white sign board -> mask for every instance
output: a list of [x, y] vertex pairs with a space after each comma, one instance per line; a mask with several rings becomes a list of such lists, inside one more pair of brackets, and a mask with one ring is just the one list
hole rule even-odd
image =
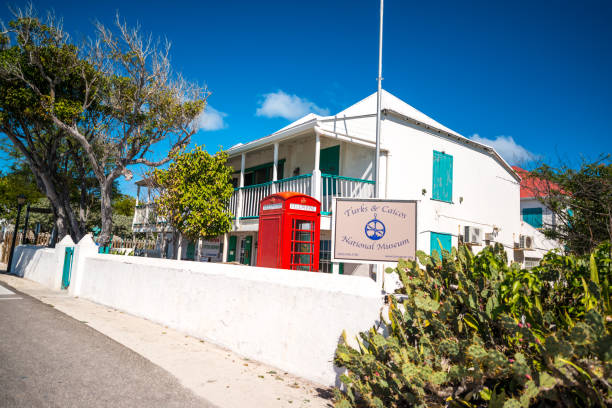
[[406, 200], [360, 199], [338, 198], [334, 202], [332, 241], [333, 250], [332, 261], [347, 262], [395, 262], [401, 259], [415, 259], [416, 243], [417, 202]]

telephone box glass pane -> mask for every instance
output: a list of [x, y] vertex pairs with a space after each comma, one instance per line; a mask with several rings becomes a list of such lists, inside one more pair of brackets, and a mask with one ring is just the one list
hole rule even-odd
[[294, 238], [295, 241], [299, 241], [312, 242], [312, 233], [308, 232], [300, 231], [295, 231]]
[[307, 254], [294, 254], [293, 258], [292, 263], [297, 264], [306, 265], [310, 265], [311, 263], [311, 256], [313, 255]]
[[296, 220], [297, 225], [296, 229], [307, 230], [311, 230], [312, 228], [312, 222], [308, 221], [306, 221]]
[[300, 253], [312, 253], [312, 244], [308, 243], [294, 243], [293, 246], [293, 252]]

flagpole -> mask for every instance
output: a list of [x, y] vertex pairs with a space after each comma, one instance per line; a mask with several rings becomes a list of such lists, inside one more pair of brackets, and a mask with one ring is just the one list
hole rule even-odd
[[378, 77], [377, 100], [376, 123], [376, 149], [374, 177], [375, 185], [375, 197], [380, 198], [380, 138], [381, 116], [381, 98], [382, 64], [382, 55], [383, 33], [383, 20], [384, 0], [380, 0], [380, 16], [379, 39], [379, 52]]
[[[381, 116], [381, 95], [382, 67], [382, 52], [383, 30], [383, 20], [384, 0], [380, 0], [380, 16], [379, 39], [379, 57], [378, 76], [377, 99], [376, 122], [376, 150], [374, 175], [375, 187], [375, 198], [380, 198], [380, 138]], [[376, 277], [376, 281], [380, 288], [384, 290], [383, 264], [379, 262], [375, 264]]]

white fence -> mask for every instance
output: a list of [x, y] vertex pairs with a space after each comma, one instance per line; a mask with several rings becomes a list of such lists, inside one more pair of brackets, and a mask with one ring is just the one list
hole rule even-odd
[[[294, 374], [325, 385], [339, 385], [340, 370], [333, 365], [334, 353], [343, 329], [351, 339], [360, 331], [368, 330], [377, 321], [383, 303], [380, 289], [372, 279], [361, 277], [232, 265], [97, 254], [96, 247], [89, 235], [76, 246], [69, 293], [111, 307], [151, 320], [228, 348], [246, 357], [272, 365]], [[49, 264], [51, 258], [47, 257], [45, 271], [55, 271], [54, 281], [60, 279], [64, 256], [56, 256], [56, 269]], [[33, 273], [44, 266], [22, 266]], [[60, 245], [55, 251], [59, 255], [66, 250]]]

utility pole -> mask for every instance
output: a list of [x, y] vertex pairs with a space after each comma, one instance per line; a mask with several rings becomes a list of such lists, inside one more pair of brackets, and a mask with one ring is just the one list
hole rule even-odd
[[380, 16], [379, 39], [379, 53], [378, 76], [377, 100], [376, 123], [376, 151], [374, 176], [375, 186], [375, 198], [380, 198], [380, 138], [381, 116], [381, 93], [382, 89], [381, 85], [382, 79], [382, 55], [383, 33], [383, 20], [384, 0], [380, 0]]

